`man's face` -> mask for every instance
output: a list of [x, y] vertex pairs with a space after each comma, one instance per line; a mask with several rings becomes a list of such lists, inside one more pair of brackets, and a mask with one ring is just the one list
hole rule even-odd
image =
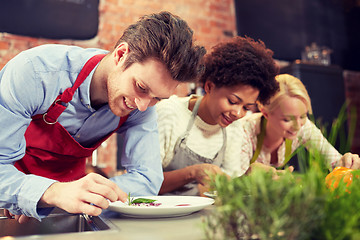
[[134, 110], [137, 109], [141, 111], [146, 111], [147, 107], [155, 105], [161, 99], [169, 98], [174, 92], [179, 82], [173, 79], [164, 64], [159, 61], [152, 59], [148, 59], [142, 63], [134, 63], [124, 70], [123, 70], [122, 65], [124, 61], [124, 58], [119, 61], [114, 70], [109, 75], [107, 83], [108, 97], [108, 103], [111, 110], [116, 116], [125, 116]]

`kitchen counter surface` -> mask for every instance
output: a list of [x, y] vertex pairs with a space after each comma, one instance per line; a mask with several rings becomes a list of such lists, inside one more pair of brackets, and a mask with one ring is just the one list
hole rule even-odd
[[112, 226], [112, 230], [108, 230], [93, 232], [70, 233], [60, 234], [38, 235], [19, 237], [0, 237], [0, 240], [21, 239], [58, 240], [67, 240], [71, 239], [82, 240], [110, 240], [114, 239], [121, 240], [178, 240], [198, 240], [205, 239], [205, 234], [203, 228], [203, 221], [206, 215], [210, 213], [214, 206], [210, 206], [202, 210], [185, 216], [178, 217], [145, 219], [126, 217], [118, 213], [107, 211], [101, 216], [108, 224]]

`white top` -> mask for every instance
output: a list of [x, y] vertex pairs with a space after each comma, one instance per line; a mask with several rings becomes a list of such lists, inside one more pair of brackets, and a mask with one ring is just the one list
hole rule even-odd
[[[307, 118], [305, 123], [298, 132], [297, 136], [292, 142], [291, 152], [294, 152], [299, 146], [304, 145], [308, 150], [312, 146], [325, 158], [328, 163], [334, 166], [335, 162], [339, 161], [342, 156], [327, 140], [322, 134], [320, 130], [315, 126], [316, 125]], [[249, 163], [255, 151], [257, 142], [257, 136], [260, 131], [260, 122], [262, 114], [260, 113], [254, 113], [237, 121], [243, 125], [242, 138], [241, 136], [242, 141], [241, 160], [243, 162]], [[271, 156], [271, 152], [267, 150], [265, 146], [263, 146], [259, 155], [256, 161], [262, 163], [266, 165], [270, 165]], [[279, 167], [284, 162], [285, 156], [285, 140], [281, 145], [278, 150], [278, 155]]]
[[[180, 97], [173, 95], [168, 99], [160, 101], [156, 106], [156, 110], [158, 115], [158, 125], [160, 141], [160, 151], [163, 167], [165, 167], [172, 161], [174, 154], [174, 149], [177, 139], [185, 132], [192, 113], [188, 108], [189, 101], [192, 96], [186, 97]], [[223, 145], [223, 134], [219, 125], [211, 125], [206, 123], [197, 115], [187, 140], [187, 146], [194, 152], [206, 158], [213, 158]], [[220, 167], [226, 173], [231, 176], [241, 176], [246, 172], [248, 164], [239, 160], [240, 148], [238, 147], [240, 143], [240, 125], [237, 120], [226, 128], [227, 134], [227, 144], [225, 152], [225, 157]]]

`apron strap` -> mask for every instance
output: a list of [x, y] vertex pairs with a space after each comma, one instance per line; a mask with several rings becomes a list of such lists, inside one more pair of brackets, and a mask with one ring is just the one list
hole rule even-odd
[[46, 123], [49, 124], [54, 124], [56, 123], [58, 118], [61, 114], [66, 108], [69, 102], [71, 101], [74, 94], [77, 89], [83, 82], [94, 68], [106, 54], [99, 54], [90, 58], [85, 64], [77, 77], [77, 78], [73, 86], [69, 88], [65, 89], [63, 93], [59, 95], [50, 107], [47, 112], [43, 114], [43, 118]]
[[203, 97], [201, 95], [197, 100], [194, 106], [191, 117], [188, 123], [186, 131], [186, 136], [188, 135], [192, 127], [196, 117], [201, 101]]
[[292, 140], [288, 139], [285, 139], [285, 158], [283, 164], [279, 167], [277, 168], [279, 169], [284, 167], [288, 162], [291, 158], [292, 157], [291, 152]]
[[263, 117], [261, 117], [260, 127], [260, 131], [258, 135], [257, 136], [257, 142], [256, 149], [252, 158], [250, 161], [250, 164], [254, 163], [258, 157], [260, 153], [263, 143], [265, 135], [265, 132], [267, 120]]
[[[267, 121], [263, 116], [261, 119], [260, 128], [260, 132], [257, 136], [257, 142], [256, 149], [252, 158], [250, 161], [250, 164], [254, 163], [258, 157], [261, 151], [261, 150], [265, 136], [266, 130], [266, 125]], [[284, 163], [277, 169], [284, 167], [291, 158], [291, 152], [292, 140], [289, 139], [285, 139], [285, 156]]]
[[[186, 131], [182, 136], [181, 138], [183, 144], [186, 144], [187, 138], [194, 123], [201, 101], [203, 97], [204, 96], [199, 96], [194, 106], [191, 117], [188, 123]], [[223, 145], [219, 152], [222, 151], [226, 148], [226, 144], [227, 136], [225, 128], [222, 128], [221, 126], [221, 128], [223, 135]]]

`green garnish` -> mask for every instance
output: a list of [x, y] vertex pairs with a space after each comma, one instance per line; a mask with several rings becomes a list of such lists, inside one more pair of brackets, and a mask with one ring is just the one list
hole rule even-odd
[[138, 203], [151, 203], [156, 201], [156, 200], [144, 198], [136, 198], [138, 199], [132, 200], [131, 204]]
[[130, 206], [132, 203], [133, 198], [131, 198], [131, 195], [129, 191], [128, 198], [128, 205]]
[[131, 195], [129, 191], [128, 198], [128, 202], [129, 206], [133, 204], [146, 203], [152, 203], [156, 201], [156, 200], [153, 199], [141, 198], [134, 199], [134, 197], [131, 197]]

